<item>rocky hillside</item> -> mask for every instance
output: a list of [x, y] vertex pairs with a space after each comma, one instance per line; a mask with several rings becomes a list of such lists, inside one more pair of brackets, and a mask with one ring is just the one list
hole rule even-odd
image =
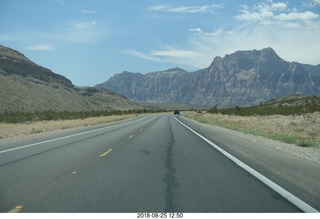
[[136, 109], [141, 107], [118, 95], [113, 92], [102, 89], [94, 88], [75, 88], [71, 81], [63, 76], [55, 73], [50, 70], [40, 66], [27, 59], [23, 54], [11, 49], [0, 45], [0, 113], [9, 112], [24, 112], [47, 111], [82, 111], [105, 110], [119, 110]]
[[288, 96], [275, 98], [265, 102], [266, 103], [261, 104], [261, 106], [263, 106], [271, 108], [292, 108], [296, 107], [311, 108], [316, 109], [313, 111], [320, 111], [320, 96], [310, 96], [298, 95], [294, 95], [292, 96]]
[[61, 84], [67, 87], [73, 88], [72, 82], [68, 79], [61, 75], [54, 73], [50, 70], [38, 65], [31, 61], [19, 52], [9, 48], [0, 45], [0, 70], [3, 75], [18, 75], [24, 77], [31, 77], [39, 80], [44, 82]]
[[210, 67], [194, 72], [188, 72], [182, 69], [177, 68], [164, 71], [144, 74], [125, 72], [115, 75], [107, 81], [97, 86], [98, 87], [108, 89], [117, 93], [125, 96], [131, 100], [142, 102], [153, 102], [160, 103], [175, 102], [195, 105], [210, 106], [216, 105], [220, 107], [255, 105], [278, 96], [284, 96], [296, 94], [313, 95], [320, 95], [320, 65], [315, 66], [293, 62], [288, 62], [280, 58], [273, 49], [268, 48], [261, 50], [239, 51], [224, 57], [215, 57]]

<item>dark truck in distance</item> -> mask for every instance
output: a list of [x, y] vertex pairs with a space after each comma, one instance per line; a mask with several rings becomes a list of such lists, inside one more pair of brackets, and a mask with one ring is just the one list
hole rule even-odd
[[174, 115], [180, 115], [180, 111], [179, 110], [175, 110], [174, 113]]

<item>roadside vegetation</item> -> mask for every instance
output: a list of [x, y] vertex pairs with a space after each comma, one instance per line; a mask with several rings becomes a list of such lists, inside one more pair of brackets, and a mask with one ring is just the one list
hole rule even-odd
[[66, 120], [83, 119], [93, 117], [99, 117], [119, 115], [141, 114], [148, 113], [152, 113], [161, 112], [161, 110], [151, 110], [143, 109], [139, 110], [135, 109], [136, 110], [131, 110], [99, 111], [92, 111], [72, 112], [68, 111], [60, 112], [51, 111], [43, 112], [7, 112], [0, 114], [0, 123], [11, 123], [15, 124], [20, 123], [40, 121], [49, 121]]
[[52, 120], [32, 121], [21, 123], [0, 123], [0, 139], [12, 138], [31, 135], [36, 134], [45, 133], [55, 131], [61, 131], [72, 128], [77, 128], [89, 126], [94, 125], [104, 124], [118, 121], [138, 116], [138, 114], [129, 114], [125, 115], [114, 115], [110, 116], [92, 117], [85, 118], [81, 119], [59, 120]]
[[68, 129], [108, 123], [122, 120], [139, 116], [140, 115], [152, 113], [164, 112], [164, 110], [150, 109], [141, 109], [143, 110], [105, 111], [96, 111], [74, 112], [64, 111], [66, 112], [56, 112], [52, 111], [44, 112], [18, 112], [4, 113], [0, 114], [0, 139], [11, 138], [30, 135], [49, 132]]
[[300, 95], [271, 100], [258, 106], [246, 107], [237, 107], [222, 109], [218, 109], [217, 107], [213, 107], [207, 110], [206, 113], [188, 112], [183, 113], [184, 116], [198, 121], [204, 123], [215, 125], [245, 133], [261, 136], [288, 143], [291, 143], [303, 147], [316, 147], [320, 148], [320, 97], [305, 97]]
[[217, 106], [209, 108], [206, 112], [213, 113], [217, 113], [225, 115], [251, 116], [254, 115], [266, 116], [267, 115], [301, 115], [307, 113], [311, 113], [315, 112], [320, 111], [320, 96], [307, 97], [299, 95], [284, 97], [276, 99], [273, 99], [264, 103], [259, 103], [261, 104], [257, 106], [243, 107], [236, 106], [231, 108], [224, 108], [218, 109]]
[[2, 116], [2, 120], [0, 123], [0, 139], [12, 138], [26, 136], [30, 135], [50, 132], [55, 131], [62, 131], [66, 129], [77, 128], [89, 126], [109, 123], [123, 120], [136, 117], [145, 114], [153, 113], [162, 112], [162, 110], [126, 110], [128, 111], [98, 112], [53, 112], [31, 113], [15, 113], [7, 114], [5, 119]]

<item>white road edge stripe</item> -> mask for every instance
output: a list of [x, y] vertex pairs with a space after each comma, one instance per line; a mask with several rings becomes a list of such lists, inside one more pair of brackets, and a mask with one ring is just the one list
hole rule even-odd
[[195, 134], [217, 150], [225, 156], [234, 162], [248, 172], [261, 181], [269, 187], [285, 198], [290, 202], [303, 211], [309, 213], [318, 213], [319, 211], [306, 203], [286, 190], [275, 183], [252, 168], [241, 161], [224, 150], [212, 142], [208, 139], [198, 133], [180, 121], [174, 116], [175, 120]]
[[[30, 144], [14, 148], [1, 151], [0, 150], [0, 154], [5, 153], [12, 151], [18, 150], [31, 147], [42, 144], [56, 141], [68, 138], [77, 136], [94, 132], [99, 131], [105, 129], [111, 128], [126, 124], [131, 122], [133, 121], [128, 121], [123, 123], [112, 125], [105, 127], [100, 128], [88, 131], [86, 131], [70, 135], [61, 137], [48, 140], [40, 142]], [[135, 119], [134, 121], [136, 121]]]

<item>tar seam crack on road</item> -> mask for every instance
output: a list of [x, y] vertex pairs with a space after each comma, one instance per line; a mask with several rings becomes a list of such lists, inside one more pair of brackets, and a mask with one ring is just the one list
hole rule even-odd
[[173, 196], [174, 198], [173, 189], [178, 185], [175, 181], [175, 173], [176, 171], [174, 167], [173, 160], [173, 154], [172, 150], [174, 145], [174, 136], [173, 134], [171, 122], [169, 120], [169, 135], [166, 153], [166, 158], [165, 165], [166, 171], [165, 178], [164, 180], [166, 184], [166, 188], [165, 192], [166, 192], [165, 200], [166, 204], [165, 208], [165, 212], [174, 212], [174, 203]]

